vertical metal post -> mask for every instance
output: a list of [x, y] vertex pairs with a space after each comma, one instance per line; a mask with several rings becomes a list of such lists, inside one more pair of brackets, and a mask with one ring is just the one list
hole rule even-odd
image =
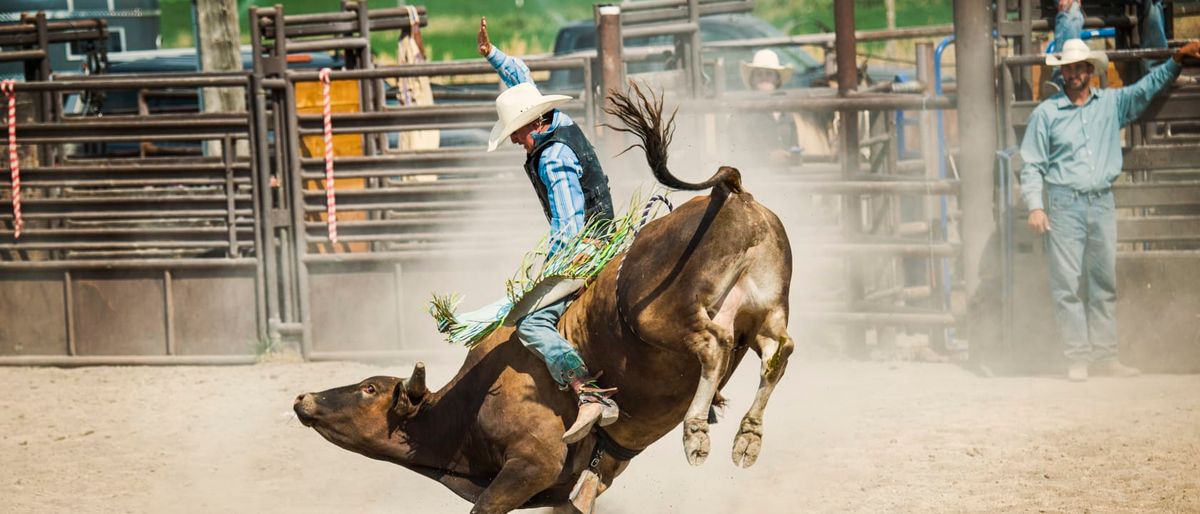
[[[298, 175], [299, 143], [294, 85], [288, 75], [286, 66], [287, 44], [284, 7], [277, 2], [273, 21], [275, 34], [274, 56], [280, 64], [280, 76], [286, 80], [283, 94], [276, 93], [277, 98], [283, 98], [275, 104], [276, 118], [277, 174], [280, 185], [280, 195], [285, 211], [292, 214], [290, 224], [282, 224], [280, 234], [281, 274], [284, 291], [283, 310], [286, 314], [285, 321], [303, 322], [307, 317], [307, 305], [302, 303], [299, 283], [302, 272], [300, 265], [296, 263], [301, 257], [292, 238], [294, 230], [297, 239], [304, 230], [302, 177]], [[307, 358], [306, 344], [302, 339], [301, 344], [302, 354]]]
[[311, 326], [308, 268], [304, 258], [308, 250], [307, 231], [305, 227], [305, 201], [300, 152], [300, 144], [296, 107], [295, 84], [289, 72], [285, 72], [285, 101], [282, 107], [286, 113], [286, 122], [285, 129], [288, 134], [288, 161], [286, 182], [293, 199], [291, 208], [292, 214], [292, 225], [295, 229], [292, 253], [294, 257], [295, 275], [297, 284], [296, 299], [301, 327], [301, 354], [306, 361], [312, 353]]
[[[50, 81], [51, 69], [51, 51], [48, 32], [46, 12], [40, 11], [36, 15], [37, 39], [38, 48], [43, 51], [43, 57], [39, 60], [38, 81]], [[53, 115], [52, 104], [52, 94], [48, 91], [42, 91], [39, 96], [40, 100], [37, 109], [37, 120], [44, 123], [50, 121]], [[51, 148], [57, 145], [39, 145], [38, 157], [40, 166], [51, 166]]]
[[[266, 94], [262, 83], [265, 73], [263, 68], [261, 27], [257, 7], [252, 6], [249, 11], [253, 65], [248, 96], [251, 119], [251, 140], [255, 150], [252, 154], [252, 191], [256, 199], [255, 206], [256, 234], [258, 245], [255, 252], [260, 268], [258, 274], [261, 281], [260, 293], [263, 297], [263, 311], [259, 321], [260, 337], [269, 337], [268, 328], [273, 320], [281, 319], [279, 312], [279, 276], [277, 268], [271, 180], [268, 129], [266, 114], [267, 105]], [[276, 147], [283, 142], [276, 138]]]
[[236, 186], [233, 165], [233, 156], [234, 148], [232, 136], [227, 133], [221, 141], [222, 161], [224, 168], [226, 203], [227, 212], [226, 216], [228, 243], [228, 249], [227, 256], [231, 258], [237, 257], [238, 246], [236, 220]]
[[166, 355], [177, 355], [177, 342], [175, 336], [175, 311], [173, 299], [173, 277], [170, 268], [163, 270], [163, 293], [165, 325], [166, 347]]
[[954, 0], [954, 23], [956, 35], [956, 55], [958, 86], [958, 115], [962, 188], [959, 206], [963, 216], [960, 225], [963, 242], [962, 258], [967, 298], [973, 296], [980, 283], [980, 266], [988, 239], [995, 229], [992, 206], [995, 189], [992, 170], [995, 162], [997, 131], [996, 91], [992, 4], [975, 0]]
[[[925, 170], [924, 175], [926, 180], [935, 180], [939, 178], [939, 169], [940, 157], [937, 132], [937, 115], [932, 111], [922, 111], [919, 116], [920, 124], [920, 148]], [[923, 85], [923, 94], [928, 97], [936, 96], [935, 77], [935, 54], [934, 45], [930, 43], [917, 43], [916, 48], [917, 78]], [[939, 199], [931, 195], [926, 195], [921, 200], [921, 221], [927, 224], [926, 237], [933, 243], [934, 233], [932, 229], [933, 221]], [[926, 270], [924, 276], [930, 281], [920, 285], [929, 285], [932, 291], [936, 284], [931, 278], [938, 275], [937, 262], [941, 259], [927, 258], [920, 261]], [[930, 346], [936, 348], [944, 348], [945, 331], [939, 328], [928, 330]]]
[[[620, 21], [621, 7], [614, 5], [597, 5], [595, 11], [597, 30], [597, 46], [601, 69], [600, 90], [598, 97], [598, 112], [597, 125], [611, 121], [607, 115], [602, 114], [611, 90], [620, 91], [624, 87], [625, 73], [623, 57], [623, 45]], [[604, 131], [606, 154], [612, 155], [618, 152], [620, 144], [619, 132]]]
[[582, 93], [582, 97], [584, 104], [584, 110], [586, 118], [585, 131], [589, 137], [593, 138], [597, 136], [596, 128], [600, 121], [597, 108], [595, 78], [593, 75], [593, 64], [597, 61], [590, 57], [584, 59], [584, 63], [582, 71], [584, 88]]
[[77, 355], [77, 336], [75, 320], [73, 286], [73, 276], [69, 269], [64, 272], [64, 311], [66, 319], [66, 324], [67, 356], [73, 356]]
[[[847, 96], [857, 88], [856, 47], [856, 37], [854, 29], [854, 1], [836, 1], [835, 6], [835, 40], [838, 88], [838, 96]], [[847, 110], [840, 113], [840, 127], [842, 138], [842, 173], [845, 180], [851, 180], [859, 171], [858, 111]], [[851, 242], [859, 238], [862, 226], [861, 199], [858, 194], [848, 193], [843, 195], [842, 218], [844, 237]], [[846, 303], [849, 311], [856, 311], [864, 293], [861, 261], [856, 256], [846, 259]], [[846, 346], [849, 353], [856, 357], [866, 357], [865, 331], [860, 325], [849, 325], [846, 331]]]
[[701, 48], [701, 36], [699, 30], [700, 0], [688, 0], [689, 23], [694, 24], [695, 30], [688, 35], [687, 52], [686, 61], [688, 65], [692, 98], [699, 98], [703, 92], [703, 66]]

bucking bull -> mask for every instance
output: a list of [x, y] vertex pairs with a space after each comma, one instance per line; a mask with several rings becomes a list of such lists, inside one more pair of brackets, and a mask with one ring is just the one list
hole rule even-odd
[[427, 390], [423, 365], [418, 363], [409, 379], [377, 375], [348, 386], [298, 396], [293, 407], [300, 421], [337, 446], [372, 458], [396, 463], [435, 480], [474, 504], [473, 513], [501, 513], [520, 508], [555, 506], [555, 512], [590, 512], [594, 500], [625, 468], [632, 457], [682, 423], [685, 454], [691, 465], [700, 465], [709, 454], [710, 407], [749, 348], [761, 358], [760, 386], [736, 436], [731, 458], [745, 468], [756, 462], [762, 443], [764, 408], [784, 372], [794, 344], [786, 332], [792, 260], [788, 239], [779, 218], [743, 189], [738, 169], [724, 166], [706, 182], [690, 184], [672, 175], [666, 165], [675, 116], [663, 123], [661, 98], [647, 97], [635, 87], [636, 95], [616, 94], [608, 110], [625, 125], [616, 129], [638, 136], [656, 180], [669, 187], [684, 190], [713, 189], [710, 195], [697, 197], [644, 227], [626, 253], [601, 272], [564, 314], [559, 329], [594, 369], [604, 370], [600, 385], [618, 388], [622, 408], [619, 420], [572, 445], [561, 442], [561, 435], [577, 414], [576, 402], [557, 388], [545, 365], [519, 342], [512, 328], [501, 328], [471, 350], [457, 375], [438, 392]]

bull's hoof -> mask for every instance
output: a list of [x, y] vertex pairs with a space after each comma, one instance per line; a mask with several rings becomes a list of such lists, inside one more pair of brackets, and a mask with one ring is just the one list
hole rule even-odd
[[697, 419], [690, 419], [684, 421], [683, 442], [686, 456], [690, 465], [697, 466], [703, 463], [707, 457], [710, 449], [709, 426], [705, 419], [701, 418]]
[[733, 448], [732, 457], [734, 464], [744, 468], [752, 466], [756, 461], [761, 449], [762, 431], [762, 421], [748, 417], [743, 419], [739, 432], [735, 439], [735, 443]]

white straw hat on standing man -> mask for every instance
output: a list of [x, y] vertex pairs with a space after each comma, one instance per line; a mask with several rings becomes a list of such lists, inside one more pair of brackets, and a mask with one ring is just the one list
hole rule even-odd
[[1097, 72], [1107, 69], [1108, 60], [1107, 56], [1104, 52], [1091, 50], [1083, 40], [1077, 38], [1068, 40], [1064, 43], [1060, 52], [1047, 54], [1045, 60], [1045, 64], [1051, 66], [1062, 66], [1079, 62], [1086, 61], [1092, 64]]
[[489, 137], [488, 152], [494, 151], [497, 147], [515, 131], [537, 119], [558, 106], [570, 101], [571, 97], [563, 95], [542, 95], [534, 84], [528, 82], [524, 82], [511, 87], [499, 95], [496, 100], [496, 107], [498, 115], [498, 120], [493, 127]]
[[794, 71], [793, 67], [789, 65], [781, 65], [777, 53], [769, 49], [761, 49], [755, 53], [751, 62], [741, 62], [741, 73], [744, 84], [748, 87], [753, 87], [751, 80], [752, 75], [755, 70], [766, 70], [774, 72], [778, 74], [780, 87], [788, 83]]

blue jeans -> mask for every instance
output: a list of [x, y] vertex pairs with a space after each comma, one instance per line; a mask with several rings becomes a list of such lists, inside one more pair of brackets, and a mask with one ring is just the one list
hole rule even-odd
[[[1116, 255], [1116, 218], [1112, 190], [1084, 193], [1068, 188], [1048, 184], [1046, 190], [1050, 231], [1046, 237], [1046, 252], [1049, 262], [1050, 282], [1057, 323], [1065, 346], [1065, 356], [1072, 361], [1095, 361], [1116, 357], [1118, 348], [1115, 311], [1116, 289], [1115, 271]], [[1086, 303], [1079, 295], [1086, 292]]]
[[568, 386], [574, 378], [586, 378], [587, 371], [579, 354], [569, 342], [561, 336], [558, 330], [558, 322], [575, 297], [571, 296], [526, 315], [517, 322], [517, 335], [522, 344], [543, 359], [553, 378], [560, 386]]

